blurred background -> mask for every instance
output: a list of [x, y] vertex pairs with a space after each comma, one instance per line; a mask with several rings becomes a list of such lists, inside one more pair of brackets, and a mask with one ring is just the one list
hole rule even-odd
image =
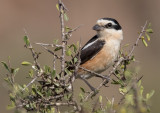
[[[123, 29], [124, 33], [124, 39], [122, 45], [129, 43], [131, 46], [135, 41], [139, 32], [146, 21], [146, 20], [152, 23], [152, 27], [155, 33], [151, 35], [151, 40], [148, 47], [144, 47], [144, 46], [141, 42], [138, 48], [134, 52], [140, 68], [140, 75], [144, 75], [142, 82], [144, 86], [145, 94], [153, 89], [156, 91], [154, 95], [151, 100], [152, 105], [151, 108], [152, 113], [157, 113], [159, 109], [160, 101], [160, 77], [159, 73], [160, 65], [160, 60], [157, 58], [160, 58], [160, 31], [159, 33], [160, 27], [160, 14], [159, 16], [160, 9], [159, 5], [160, 1], [158, 0], [120, 0], [63, 0], [65, 5], [69, 10], [68, 14], [69, 20], [66, 25], [73, 28], [82, 24], [84, 25], [74, 33], [69, 43], [78, 42], [82, 37], [82, 45], [92, 37], [96, 32], [92, 30], [92, 26], [96, 23], [97, 19], [104, 17], [108, 17], [115, 18], [121, 25]], [[20, 71], [17, 76], [16, 82], [23, 83], [29, 83], [25, 77], [27, 76], [27, 70], [30, 67], [24, 67], [20, 65], [23, 60], [32, 62], [32, 57], [29, 51], [24, 48], [24, 44], [23, 39], [24, 33], [23, 28], [26, 29], [30, 38], [31, 42], [37, 42], [52, 43], [54, 39], [60, 38], [60, 33], [59, 14], [56, 7], [57, 0], [0, 0], [0, 61], [7, 61], [8, 56], [11, 56], [11, 63], [13, 67], [20, 67]], [[13, 111], [9, 111], [5, 108], [9, 103], [8, 92], [8, 88], [6, 84], [3, 79], [5, 77], [6, 71], [1, 65], [0, 67], [0, 113], [10, 113]], [[35, 50], [42, 52], [39, 60], [42, 66], [46, 64], [52, 65], [52, 56], [43, 50], [43, 48], [33, 44]], [[110, 98], [115, 97], [118, 101], [117, 93], [116, 89], [111, 87], [110, 89], [104, 89], [102, 93], [106, 96]], [[75, 86], [77, 88], [84, 83], [77, 79]], [[90, 80], [91, 84], [97, 83], [97, 79]]]

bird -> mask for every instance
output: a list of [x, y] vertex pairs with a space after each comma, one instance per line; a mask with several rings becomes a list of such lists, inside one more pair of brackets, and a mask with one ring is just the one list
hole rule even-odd
[[[93, 73], [87, 72], [89, 71], [83, 70], [86, 69], [92, 71], [92, 72], [101, 73], [106, 70], [111, 66], [113, 65], [116, 60], [117, 60], [120, 48], [121, 41], [123, 40], [123, 33], [122, 28], [118, 22], [118, 21], [112, 18], [99, 18], [96, 23], [93, 27], [93, 31], [94, 30], [98, 33], [90, 39], [82, 48], [80, 51], [80, 67], [82, 67], [82, 68], [79, 68], [77, 72], [76, 78], [80, 78], [85, 81], [90, 88], [93, 89], [93, 88], [86, 80], [96, 75]], [[84, 69], [82, 69], [83, 67]]]

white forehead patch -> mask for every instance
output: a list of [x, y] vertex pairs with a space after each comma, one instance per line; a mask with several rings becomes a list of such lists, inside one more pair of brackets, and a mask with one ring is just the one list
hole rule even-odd
[[100, 25], [105, 25], [109, 23], [112, 23], [112, 25], [116, 25], [113, 21], [101, 19], [99, 19], [98, 21], [97, 19], [97, 24]]

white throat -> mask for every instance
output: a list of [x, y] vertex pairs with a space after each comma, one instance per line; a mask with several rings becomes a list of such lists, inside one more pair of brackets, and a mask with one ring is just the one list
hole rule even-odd
[[123, 39], [123, 31], [121, 30], [110, 29], [106, 29], [102, 31], [99, 31], [96, 33], [100, 36], [99, 37], [107, 39], [105, 38], [110, 39], [112, 39], [110, 38], [122, 41]]

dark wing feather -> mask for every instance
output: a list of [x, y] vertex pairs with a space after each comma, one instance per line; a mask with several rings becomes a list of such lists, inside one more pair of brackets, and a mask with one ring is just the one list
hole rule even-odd
[[[79, 64], [83, 64], [89, 60], [93, 57], [102, 49], [104, 44], [105, 44], [105, 41], [100, 40], [96, 40], [98, 39], [98, 36], [96, 35], [92, 38], [82, 47], [81, 51], [80, 60], [81, 58], [81, 63]], [[71, 62], [70, 62], [68, 67], [66, 68], [69, 70], [74, 70], [75, 66], [74, 68], [74, 64], [73, 66]], [[95, 43], [94, 43], [90, 46], [84, 49], [84, 47], [85, 47], [89, 44], [93, 42], [95, 41]], [[77, 57], [78, 59], [79, 54], [78, 54], [74, 57]], [[73, 62], [73, 59], [72, 60]]]
[[96, 41], [92, 44], [92, 45], [87, 47], [87, 48], [84, 49], [84, 47], [88, 45], [90, 43], [87, 44], [82, 48], [80, 57], [81, 61], [81, 65], [88, 61], [89, 60], [97, 54], [103, 47], [105, 43], [105, 41], [103, 40], [98, 40]]
[[90, 43], [91, 43], [99, 38], [98, 37], [96, 34], [94, 37], [93, 37], [83, 46], [81, 50], [87, 45]]

